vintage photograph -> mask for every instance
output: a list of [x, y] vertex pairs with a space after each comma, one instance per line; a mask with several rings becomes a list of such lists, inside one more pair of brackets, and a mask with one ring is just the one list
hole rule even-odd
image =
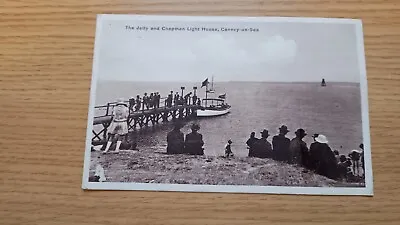
[[274, 17], [206, 17], [127, 15], [98, 15], [97, 19], [82, 188], [93, 190], [131, 190], [252, 193], [345, 195], [373, 195], [373, 186], [369, 124], [367, 82], [362, 25], [360, 20], [353, 19]]

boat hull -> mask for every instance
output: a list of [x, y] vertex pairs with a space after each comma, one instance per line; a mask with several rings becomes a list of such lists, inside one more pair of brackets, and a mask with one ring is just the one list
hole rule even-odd
[[220, 109], [216, 110], [208, 109], [198, 109], [196, 112], [198, 117], [210, 117], [221, 116], [229, 113], [230, 112], [230, 108], [226, 108], [228, 109]]

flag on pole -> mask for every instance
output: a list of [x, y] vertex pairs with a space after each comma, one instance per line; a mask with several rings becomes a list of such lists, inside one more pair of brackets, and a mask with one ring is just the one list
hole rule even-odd
[[226, 97], [226, 92], [225, 94], [219, 95], [218, 98], [225, 99]]
[[201, 88], [208, 85], [209, 81], [208, 83], [208, 78], [206, 79], [202, 82]]

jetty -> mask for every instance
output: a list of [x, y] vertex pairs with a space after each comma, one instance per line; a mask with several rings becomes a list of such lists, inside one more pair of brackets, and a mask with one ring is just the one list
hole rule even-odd
[[[153, 126], [162, 123], [166, 123], [178, 119], [189, 120], [197, 117], [197, 109], [201, 109], [201, 106], [194, 103], [188, 105], [186, 102], [172, 105], [167, 103], [167, 98], [161, 98], [159, 107], [148, 108], [143, 106], [140, 110], [130, 110], [127, 123], [129, 132], [140, 130], [141, 128]], [[93, 120], [92, 139], [92, 146], [102, 145], [107, 142], [107, 130], [111, 123], [113, 108], [116, 106], [117, 102], [110, 102], [105, 105], [95, 106], [95, 115]], [[129, 106], [129, 101], [125, 101], [128, 106]]]

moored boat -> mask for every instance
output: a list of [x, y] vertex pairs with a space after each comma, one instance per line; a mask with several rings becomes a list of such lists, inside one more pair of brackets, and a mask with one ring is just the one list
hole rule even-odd
[[219, 95], [216, 99], [215, 97], [210, 98], [209, 99], [208, 94], [215, 93], [215, 91], [212, 80], [212, 88], [208, 90], [208, 83], [209, 85], [208, 78], [203, 82], [201, 87], [206, 87], [205, 96], [205, 97], [202, 101], [201, 107], [196, 111], [198, 117], [210, 117], [221, 116], [229, 113], [231, 108], [231, 106], [230, 105], [226, 103], [226, 94], [227, 93]]
[[[229, 113], [230, 111], [231, 106], [225, 103], [226, 102], [222, 99], [213, 98], [209, 98], [207, 99], [203, 99], [203, 104], [200, 109], [197, 110], [197, 116], [200, 117], [208, 117], [219, 116], [224, 115]], [[208, 102], [212, 102], [212, 104], [208, 105]], [[213, 103], [215, 102], [216, 104]]]

